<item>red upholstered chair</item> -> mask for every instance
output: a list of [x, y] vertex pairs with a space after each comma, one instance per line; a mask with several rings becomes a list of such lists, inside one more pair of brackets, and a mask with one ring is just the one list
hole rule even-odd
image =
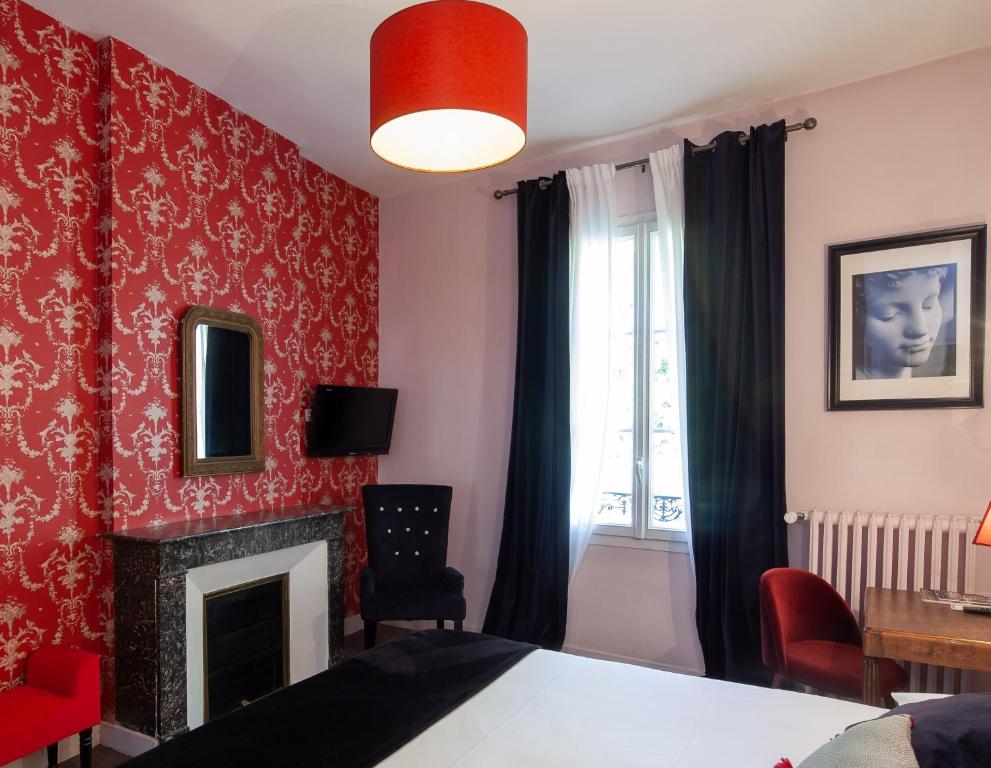
[[0, 694], [0, 766], [47, 747], [49, 767], [58, 764], [58, 741], [79, 733], [81, 767], [87, 768], [91, 766], [92, 727], [99, 723], [101, 714], [99, 655], [62, 648], [50, 647], [37, 650], [28, 657], [25, 684]]
[[[834, 695], [858, 699], [862, 698], [864, 661], [861, 632], [853, 615], [841, 595], [825, 580], [805, 570], [793, 568], [776, 568], [764, 572], [760, 582], [760, 607], [763, 663], [775, 676], [776, 681], [785, 678]], [[893, 661], [881, 659], [879, 665], [881, 691], [887, 701], [892, 691], [903, 690], [908, 680], [905, 670]]]

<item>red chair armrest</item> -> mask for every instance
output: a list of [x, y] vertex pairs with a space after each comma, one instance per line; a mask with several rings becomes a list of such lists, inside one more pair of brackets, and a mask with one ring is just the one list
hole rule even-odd
[[96, 654], [64, 648], [44, 647], [32, 653], [27, 660], [26, 681], [28, 685], [47, 690], [58, 695], [92, 704], [99, 719], [100, 675], [100, 657]]

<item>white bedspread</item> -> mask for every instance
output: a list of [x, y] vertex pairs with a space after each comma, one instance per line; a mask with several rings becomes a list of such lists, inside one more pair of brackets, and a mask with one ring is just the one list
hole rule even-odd
[[824, 742], [851, 724], [878, 716], [884, 710], [821, 697], [717, 681], [540, 650], [529, 655], [499, 679], [381, 763], [379, 768], [525, 768], [547, 766], [602, 768], [648, 767], [653, 768], [771, 768], [784, 755], [796, 764]]

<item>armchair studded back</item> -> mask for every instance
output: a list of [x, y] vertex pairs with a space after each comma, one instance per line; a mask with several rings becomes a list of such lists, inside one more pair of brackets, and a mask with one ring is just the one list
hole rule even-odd
[[445, 571], [452, 490], [451, 486], [394, 484], [390, 485], [368, 485], [363, 487], [369, 564], [380, 584], [397, 583], [411, 584], [435, 580]]

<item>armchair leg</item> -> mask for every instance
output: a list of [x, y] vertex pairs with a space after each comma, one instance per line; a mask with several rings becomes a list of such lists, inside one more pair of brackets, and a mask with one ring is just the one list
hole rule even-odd
[[436, 628], [439, 629], [443, 629], [445, 628], [445, 624], [444, 620], [437, 620], [436, 623]]
[[463, 621], [461, 620], [456, 620], [454, 623], [454, 629], [457, 631], [462, 631], [463, 629]]
[[92, 728], [88, 728], [79, 733], [80, 757], [80, 764], [81, 768], [92, 768]]
[[58, 742], [47, 746], [47, 768], [57, 768], [58, 764], [58, 751], [59, 753]]
[[366, 651], [374, 647], [376, 635], [377, 622], [375, 621], [366, 620], [364, 623], [364, 647]]

